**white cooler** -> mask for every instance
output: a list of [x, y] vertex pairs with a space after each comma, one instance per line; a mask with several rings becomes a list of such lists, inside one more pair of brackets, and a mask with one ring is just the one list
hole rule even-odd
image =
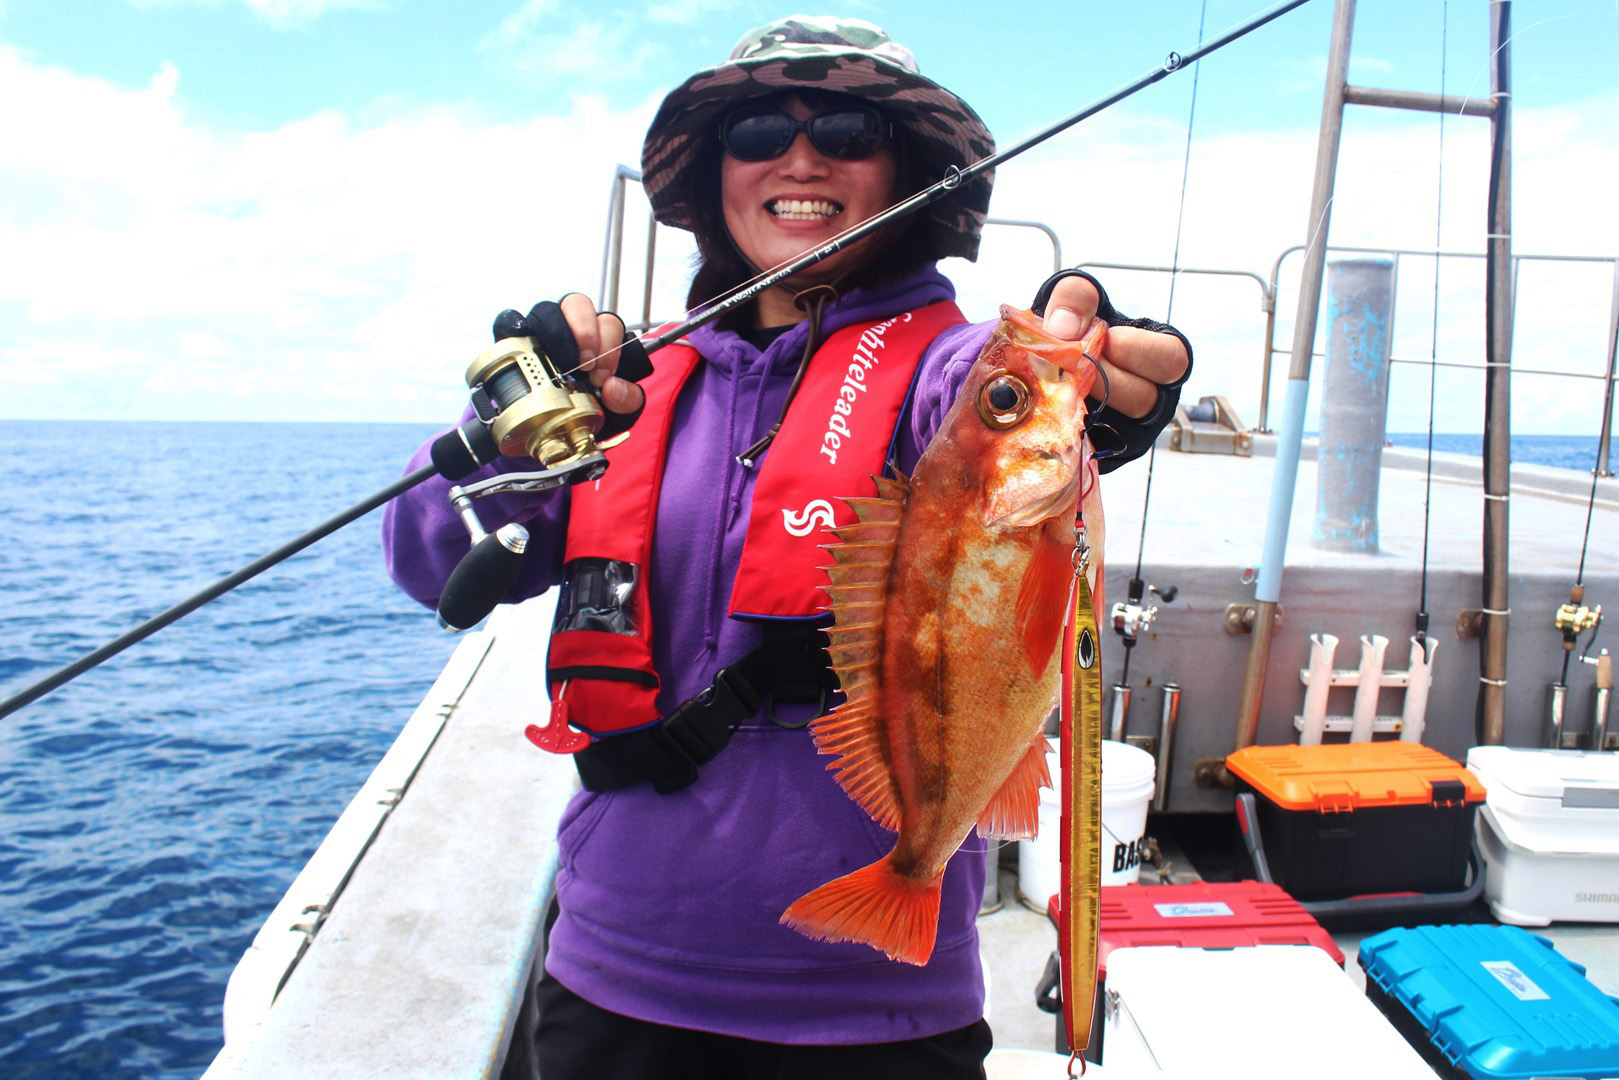
[[1486, 802], [1477, 815], [1475, 827], [1486, 866], [1485, 896], [1496, 920], [1522, 926], [1544, 926], [1553, 921], [1619, 922], [1619, 753], [1480, 746], [1469, 751], [1466, 764], [1486, 787]]
[[1167, 946], [1118, 947], [1108, 954], [1102, 1063], [1109, 1078], [1159, 1076], [1269, 1080], [1298, 1077], [1313, 1080], [1435, 1080], [1435, 1074], [1326, 951], [1309, 945], [1264, 945], [1219, 949]]

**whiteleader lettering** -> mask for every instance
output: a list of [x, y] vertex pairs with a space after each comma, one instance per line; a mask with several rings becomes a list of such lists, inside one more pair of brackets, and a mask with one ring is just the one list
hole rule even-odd
[[845, 376], [837, 391], [819, 452], [835, 465], [837, 461], [837, 453], [844, 439], [853, 437], [849, 420], [854, 414], [855, 406], [868, 389], [866, 378], [868, 372], [879, 363], [881, 350], [886, 346], [885, 331], [896, 323], [911, 321], [911, 312], [872, 326], [862, 333], [855, 347]]

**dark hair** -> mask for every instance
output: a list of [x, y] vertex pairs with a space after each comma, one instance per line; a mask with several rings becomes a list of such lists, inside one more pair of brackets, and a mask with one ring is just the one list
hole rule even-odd
[[[718, 137], [703, 140], [692, 174], [693, 186], [687, 197], [697, 249], [696, 264], [686, 304], [692, 310], [731, 292], [767, 268], [754, 267], [737, 248], [725, 224], [721, 188], [721, 163], [724, 152]], [[865, 261], [842, 279], [842, 287], [874, 287], [892, 282], [937, 260], [922, 214], [912, 214], [889, 225], [870, 238], [876, 245]], [[896, 123], [891, 144], [895, 157], [895, 190], [889, 194], [894, 201], [918, 191], [926, 184], [916, 154], [910, 150], [904, 128]], [[750, 100], [748, 104], [777, 103], [796, 96], [812, 109], [819, 109], [850, 96], [811, 88], [794, 88]], [[735, 324], [742, 318], [734, 312], [723, 321]]]

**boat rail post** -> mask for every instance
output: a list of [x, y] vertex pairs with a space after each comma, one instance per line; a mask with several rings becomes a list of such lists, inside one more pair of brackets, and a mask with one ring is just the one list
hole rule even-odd
[[1510, 29], [1511, 0], [1491, 0], [1491, 139], [1487, 229], [1486, 291], [1487, 296], [1486, 343], [1487, 362], [1483, 451], [1484, 494], [1483, 519], [1483, 618], [1477, 739], [1484, 745], [1504, 744], [1510, 607], [1509, 592], [1510, 400], [1511, 354], [1515, 296], [1514, 265], [1511, 252]]
[[[1265, 679], [1276, 622], [1280, 616], [1280, 587], [1307, 405], [1311, 363], [1325, 266], [1330, 215], [1343, 119], [1349, 55], [1356, 0], [1336, 0], [1308, 229], [1308, 242], [1302, 272], [1283, 416], [1279, 429], [1266, 537], [1256, 587], [1255, 615], [1237, 720], [1236, 750], [1253, 744], [1256, 740]], [[1219, 777], [1227, 787], [1234, 781], [1222, 766]]]
[[640, 173], [620, 164], [616, 170], [611, 186], [607, 232], [605, 237], [602, 270], [598, 301], [603, 310], [617, 310], [621, 270], [627, 180], [640, 180]]

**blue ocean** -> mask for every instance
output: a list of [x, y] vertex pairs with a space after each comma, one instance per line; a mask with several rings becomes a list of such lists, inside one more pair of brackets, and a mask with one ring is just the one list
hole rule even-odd
[[[429, 612], [398, 592], [384, 573], [379, 552], [380, 511], [375, 511], [0, 722], [0, 1074], [10, 1079], [197, 1077], [220, 1049], [224, 982], [257, 929], [420, 700], [456, 644]], [[405, 425], [0, 423], [0, 465], [8, 479], [0, 493], [0, 699], [22, 689], [391, 483], [431, 428]]]
[[[376, 511], [0, 722], [0, 1073], [9, 1079], [195, 1078], [220, 1049], [222, 997], [229, 973], [261, 924], [421, 698], [456, 644], [425, 611], [396, 591], [382, 570]], [[432, 428], [408, 425], [52, 423], [0, 421], [0, 633], [0, 699], [12, 695], [388, 484]], [[1596, 438], [1529, 436], [1513, 440], [1513, 458], [1591, 472]], [[1435, 448], [1477, 455], [1480, 438], [1437, 435]], [[1427, 435], [1392, 436], [1397, 445], [1427, 446]]]

